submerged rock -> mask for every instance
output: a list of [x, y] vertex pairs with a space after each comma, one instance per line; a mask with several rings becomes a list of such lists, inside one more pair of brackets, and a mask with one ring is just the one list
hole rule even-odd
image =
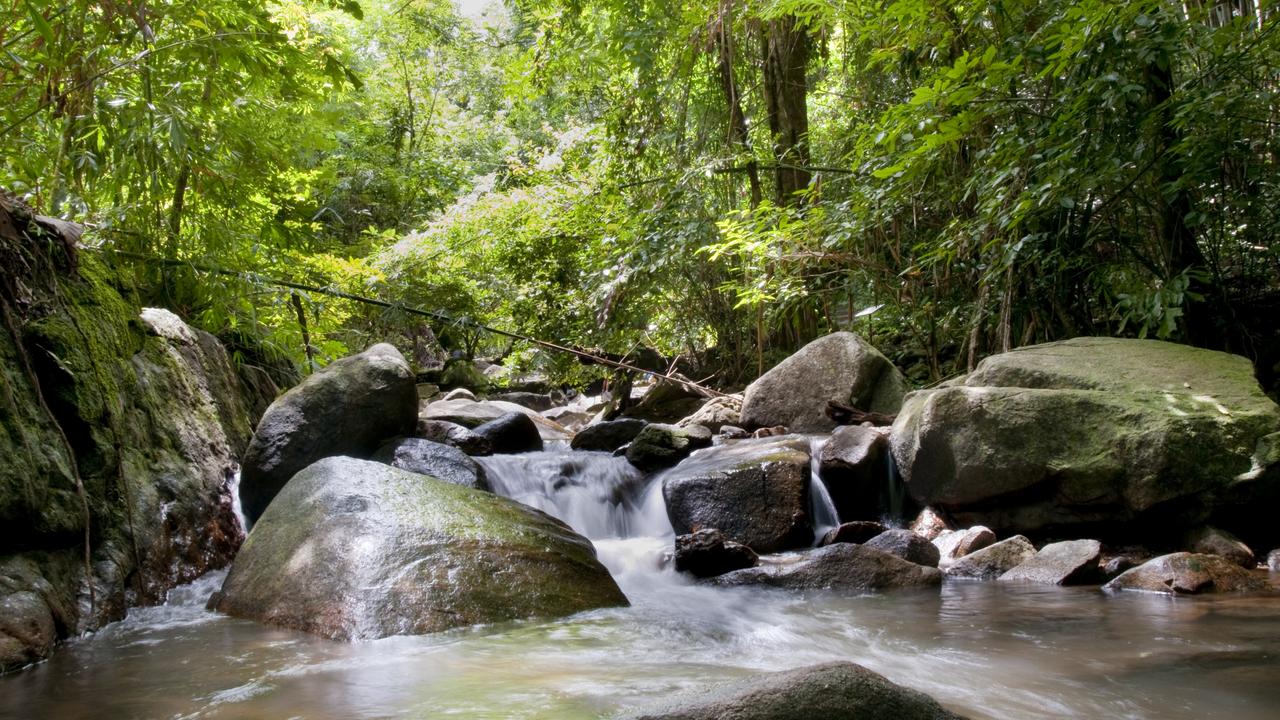
[[410, 472], [429, 476], [449, 483], [486, 491], [491, 491], [484, 469], [460, 449], [420, 438], [399, 438], [382, 446], [370, 459]]
[[702, 426], [679, 427], [662, 424], [648, 424], [632, 440], [626, 451], [626, 457], [634, 465], [643, 471], [650, 472], [674, 466], [697, 449], [707, 447], [711, 444], [711, 432]]
[[983, 526], [976, 526], [963, 530], [946, 530], [934, 537], [932, 541], [939, 551], [939, 567], [945, 569], [957, 560], [983, 548], [990, 546], [996, 542], [996, 536], [990, 529]]
[[1270, 586], [1263, 578], [1224, 558], [1214, 555], [1179, 552], [1158, 557], [1123, 573], [1102, 588], [1108, 591], [1133, 590], [1169, 594], [1200, 594], [1212, 592], [1240, 592], [1265, 590]]
[[827, 532], [821, 540], [818, 546], [824, 546], [836, 543], [847, 543], [862, 544], [885, 532], [888, 528], [879, 522], [869, 521], [850, 521], [842, 524]]
[[571, 448], [575, 450], [612, 452], [631, 442], [648, 423], [643, 420], [631, 418], [622, 418], [612, 421], [606, 421], [587, 426], [578, 432], [571, 441]]
[[834, 401], [864, 410], [888, 414], [895, 414], [901, 405], [906, 386], [903, 376], [885, 356], [856, 334], [849, 332], [837, 332], [811, 342], [767, 372], [746, 388], [741, 412], [742, 424], [749, 429], [782, 425], [794, 432], [828, 432], [837, 426], [826, 414], [827, 402]]
[[414, 375], [398, 350], [386, 343], [337, 361], [309, 377], [276, 400], [261, 419], [245, 457], [239, 494], [245, 515], [252, 523], [262, 514], [278, 491], [298, 472], [320, 458], [338, 455], [367, 457], [388, 439], [413, 433], [417, 416], [417, 393]]
[[853, 663], [835, 662], [784, 672], [754, 676], [738, 681], [690, 692], [648, 707], [623, 713], [618, 720], [964, 720], [959, 716], [945, 709], [927, 695], [893, 683], [880, 675]]
[[889, 511], [887, 500], [882, 494], [888, 483], [890, 468], [888, 461], [888, 441], [885, 433], [874, 428], [858, 426], [844, 426], [836, 429], [823, 445], [819, 454], [819, 472], [840, 517], [851, 519], [869, 519], [881, 517]]
[[597, 559], [591, 543], [548, 515], [508, 499], [372, 462], [333, 456], [313, 464], [291, 479], [255, 525], [211, 607], [220, 612], [342, 640], [372, 639], [391, 635], [430, 633], [469, 625], [535, 617], [556, 617], [594, 608], [627, 605], [626, 598]]
[[1060, 585], [1091, 583], [1100, 579], [1099, 560], [1101, 553], [1101, 544], [1095, 540], [1076, 540], [1052, 543], [1044, 546], [1032, 557], [998, 577], [1000, 581], [1028, 582], [1041, 584]]
[[808, 514], [810, 471], [806, 439], [794, 437], [757, 441], [743, 441], [702, 450], [664, 475], [662, 489], [669, 519], [678, 535], [703, 528], [717, 528], [728, 539], [748, 546], [759, 554], [811, 545], [813, 538], [812, 524]]
[[931, 567], [938, 567], [940, 554], [938, 548], [930, 541], [906, 529], [889, 529], [864, 543], [866, 547], [884, 551], [916, 564]]
[[1098, 338], [1077, 339], [1022, 348], [985, 359], [963, 384], [910, 394], [892, 430], [892, 449], [909, 492], [918, 501], [941, 509], [961, 523], [986, 525], [1000, 532], [1067, 532], [1074, 527], [1102, 528], [1112, 535], [1145, 538], [1158, 531], [1173, 537], [1212, 518], [1263, 537], [1275, 534], [1273, 519], [1264, 509], [1280, 496], [1280, 408], [1262, 393], [1246, 358], [1159, 341]]
[[729, 586], [755, 585], [800, 590], [828, 589], [866, 591], [937, 586], [941, 583], [942, 575], [936, 568], [921, 566], [886, 552], [863, 545], [840, 543], [802, 553], [779, 564], [772, 564], [731, 572], [709, 580], [714, 584]]
[[488, 441], [495, 454], [510, 454], [543, 450], [543, 441], [538, 426], [530, 416], [523, 413], [512, 412], [476, 427], [474, 433]]
[[417, 422], [416, 433], [417, 437], [458, 448], [469, 456], [486, 456], [492, 454], [492, 447], [489, 440], [478, 435], [468, 428], [451, 422], [439, 420], [430, 420], [420, 417]]
[[953, 562], [946, 570], [947, 576], [977, 579], [994, 579], [1023, 563], [1035, 555], [1036, 551], [1028, 539], [1022, 536], [1015, 536], [976, 551]]
[[1216, 555], [1224, 558], [1247, 569], [1252, 569], [1256, 567], [1257, 563], [1254, 553], [1245, 543], [1227, 531], [1208, 526], [1204, 526], [1195, 530], [1188, 534], [1186, 546], [1189, 551], [1195, 553]]
[[702, 529], [689, 534], [680, 535], [675, 538], [674, 561], [675, 570], [703, 578], [717, 576], [732, 571], [756, 566], [759, 557], [749, 547], [726, 539], [721, 531], [714, 529]]

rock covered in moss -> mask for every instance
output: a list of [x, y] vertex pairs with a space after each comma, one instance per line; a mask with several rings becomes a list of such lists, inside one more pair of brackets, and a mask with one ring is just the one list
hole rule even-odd
[[702, 450], [665, 474], [662, 487], [668, 516], [677, 533], [682, 534], [703, 528], [717, 528], [727, 539], [746, 545], [759, 554], [812, 545], [813, 538], [812, 522], [808, 515], [810, 468], [807, 439], [795, 436], [785, 436], [780, 438], [746, 440]]
[[964, 720], [959, 716], [945, 709], [927, 695], [894, 683], [880, 675], [854, 663], [835, 662], [783, 672], [755, 676], [739, 681], [696, 690], [665, 700], [650, 707], [630, 711], [619, 716], [619, 720]]
[[632, 440], [626, 451], [627, 460], [643, 471], [650, 472], [674, 466], [699, 448], [708, 447], [711, 443], [711, 431], [701, 426], [678, 427], [666, 424], [648, 424]]
[[1117, 535], [1163, 532], [1173, 537], [1211, 517], [1265, 536], [1276, 532], [1263, 506], [1280, 497], [1280, 454], [1271, 440], [1280, 428], [1280, 408], [1261, 392], [1248, 361], [1241, 357], [1159, 341], [1098, 338], [1077, 339], [1028, 347], [986, 359], [962, 384], [910, 394], [892, 430], [892, 449], [909, 491], [917, 501], [937, 507], [961, 523], [986, 525], [1001, 533], [1063, 531], [1073, 527], [1102, 526]]
[[556, 617], [590, 609], [628, 604], [625, 597], [597, 559], [592, 544], [552, 517], [506, 498], [443, 482], [378, 463], [333, 456], [314, 463], [290, 480], [254, 527], [211, 606], [220, 612], [342, 640], [371, 639], [393, 635], [430, 633], [470, 625], [536, 617]]
[[888, 414], [896, 413], [901, 404], [906, 387], [905, 379], [892, 362], [859, 336], [850, 332], [837, 332], [813, 341], [751, 383], [745, 391], [741, 414], [743, 425], [748, 428], [784, 426], [795, 432], [829, 432], [837, 424], [826, 415], [827, 402], [834, 401], [864, 410]]
[[1105, 585], [1103, 589], [1109, 591], [1141, 591], [1165, 594], [1192, 594], [1259, 591], [1266, 590], [1269, 586], [1262, 576], [1257, 575], [1224, 558], [1214, 555], [1179, 552], [1158, 557], [1126, 571]]
[[340, 455], [368, 457], [390, 438], [412, 434], [417, 421], [417, 394], [414, 376], [401, 353], [391, 345], [383, 343], [333, 363], [303, 381], [274, 401], [260, 421], [244, 460], [240, 489], [243, 511], [250, 522], [254, 522], [293, 475], [321, 458]]

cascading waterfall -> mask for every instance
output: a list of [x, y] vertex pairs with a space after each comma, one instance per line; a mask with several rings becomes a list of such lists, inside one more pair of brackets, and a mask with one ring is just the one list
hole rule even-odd
[[831, 530], [840, 524], [837, 510], [820, 473], [820, 464], [821, 450], [829, 438], [822, 436], [812, 436], [810, 440], [810, 491], [809, 496], [810, 514], [814, 528], [814, 540], [815, 546]]

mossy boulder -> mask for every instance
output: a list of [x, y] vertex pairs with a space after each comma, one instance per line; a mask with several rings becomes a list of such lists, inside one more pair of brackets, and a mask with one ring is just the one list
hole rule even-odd
[[826, 414], [827, 402], [834, 401], [864, 410], [887, 414], [896, 413], [902, 402], [906, 386], [905, 379], [891, 361], [858, 335], [850, 332], [837, 332], [813, 341], [751, 383], [745, 390], [740, 422], [747, 428], [783, 426], [794, 432], [830, 432], [837, 424]]
[[338, 360], [303, 381], [273, 402], [262, 417], [245, 456], [239, 495], [247, 520], [254, 522], [293, 475], [320, 458], [341, 455], [369, 457], [388, 439], [411, 435], [417, 425], [417, 394], [415, 378], [402, 354], [390, 344], [381, 343], [357, 354]]
[[810, 461], [808, 440], [798, 435], [755, 440], [745, 440], [701, 450], [664, 475], [662, 488], [669, 519], [678, 535], [706, 528], [717, 528], [727, 539], [747, 546], [759, 554], [810, 546], [815, 538], [809, 513]]
[[1158, 341], [1099, 338], [1082, 338], [1024, 348], [984, 360], [962, 384], [909, 394], [893, 428], [890, 446], [912, 498], [941, 510], [961, 525], [984, 524], [1000, 533], [1077, 534], [1092, 529], [1107, 537], [1164, 535], [1172, 538], [1211, 518], [1240, 534], [1275, 536], [1278, 531], [1262, 507], [1280, 497], [1280, 468], [1273, 438], [1280, 427], [1280, 408], [1262, 393], [1245, 358]]
[[293, 477], [256, 523], [211, 606], [220, 612], [342, 640], [372, 639], [391, 635], [432, 633], [457, 627], [535, 617], [556, 617], [596, 608], [626, 605], [628, 601], [597, 559], [591, 543], [548, 515], [508, 499], [373, 462], [341, 457], [320, 460]]

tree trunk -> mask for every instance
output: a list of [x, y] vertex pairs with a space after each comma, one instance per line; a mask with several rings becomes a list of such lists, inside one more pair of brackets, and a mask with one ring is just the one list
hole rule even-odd
[[797, 193], [808, 187], [810, 180], [809, 163], [807, 100], [807, 69], [813, 46], [812, 38], [796, 17], [789, 15], [764, 22], [763, 53], [763, 91], [776, 159], [775, 182], [775, 198], [780, 206], [796, 205], [800, 199]]
[[722, 0], [717, 18], [712, 27], [712, 36], [716, 48], [719, 79], [729, 112], [728, 127], [729, 141], [748, 159], [745, 167], [750, 187], [750, 208], [755, 209], [763, 199], [757, 163], [752, 150], [733, 65], [732, 24], [732, 10], [733, 0]]

